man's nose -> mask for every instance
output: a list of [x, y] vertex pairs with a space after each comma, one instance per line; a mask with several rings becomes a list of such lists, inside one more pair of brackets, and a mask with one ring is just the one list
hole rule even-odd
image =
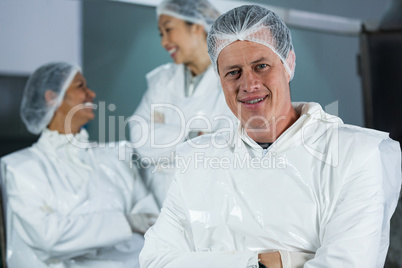
[[260, 81], [259, 76], [253, 72], [251, 71], [243, 71], [243, 74], [241, 78], [241, 82], [240, 89], [245, 92], [252, 92], [259, 89], [261, 84]]

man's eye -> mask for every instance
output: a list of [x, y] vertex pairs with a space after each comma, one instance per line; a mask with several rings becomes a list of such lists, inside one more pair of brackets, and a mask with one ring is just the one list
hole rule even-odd
[[231, 71], [227, 73], [227, 76], [234, 76], [240, 73], [238, 70], [233, 70], [235, 71]]
[[269, 65], [265, 64], [260, 64], [256, 67], [259, 69], [263, 69], [267, 67]]

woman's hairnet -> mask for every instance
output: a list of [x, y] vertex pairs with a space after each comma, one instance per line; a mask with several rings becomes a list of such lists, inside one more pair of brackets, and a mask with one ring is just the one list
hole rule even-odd
[[156, 11], [158, 17], [163, 14], [167, 15], [186, 21], [197, 24], [203, 25], [206, 32], [208, 32], [211, 26], [218, 17], [219, 17], [220, 13], [209, 1], [205, 0], [164, 0], [157, 6]]
[[[38, 68], [30, 77], [24, 89], [20, 111], [21, 117], [29, 132], [36, 134], [40, 134], [50, 122], [53, 117], [54, 113], [60, 105], [64, 97], [66, 90], [71, 83], [77, 72], [82, 70], [77, 66], [62, 62], [46, 64]], [[46, 94], [49, 89], [50, 93]], [[47, 97], [45, 99], [45, 93]]]
[[227, 46], [236, 41], [250, 41], [264, 45], [270, 48], [282, 61], [286, 70], [292, 79], [294, 75], [295, 65], [295, 57], [290, 30], [278, 15], [271, 11], [263, 7], [256, 5], [245, 5], [233, 9], [222, 15], [214, 22], [208, 35], [208, 52], [215, 69], [218, 73], [217, 66], [217, 62], [220, 52]]

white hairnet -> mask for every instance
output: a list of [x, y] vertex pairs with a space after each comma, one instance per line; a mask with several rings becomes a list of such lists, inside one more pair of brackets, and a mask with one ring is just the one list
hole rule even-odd
[[263, 7], [256, 5], [245, 5], [233, 9], [222, 15], [214, 22], [208, 35], [208, 52], [215, 69], [218, 73], [217, 66], [217, 60], [220, 53], [225, 47], [236, 41], [250, 41], [264, 45], [270, 48], [282, 61], [286, 70], [290, 76], [290, 81], [293, 77], [295, 68], [295, 57], [290, 30], [277, 14]]
[[[34, 134], [38, 134], [42, 132], [50, 122], [56, 110], [60, 105], [64, 97], [66, 90], [71, 83], [77, 72], [82, 70], [77, 66], [62, 62], [46, 64], [38, 68], [30, 77], [24, 89], [20, 111], [21, 117], [29, 132]], [[48, 95], [48, 100], [45, 99], [45, 93], [49, 90], [53, 91], [53, 93]]]
[[220, 13], [209, 1], [205, 0], [163, 0], [156, 8], [157, 15], [158, 17], [162, 14], [168, 15], [182, 20], [197, 24], [203, 25], [206, 32], [208, 32], [211, 26], [215, 20], [219, 17]]

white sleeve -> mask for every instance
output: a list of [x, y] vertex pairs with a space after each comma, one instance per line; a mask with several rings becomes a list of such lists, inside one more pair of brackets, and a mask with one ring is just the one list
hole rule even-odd
[[[395, 180], [395, 178], [390, 178], [384, 177], [381, 152], [377, 148], [366, 155], [360, 155], [356, 157], [345, 166], [337, 167], [344, 169], [344, 175], [342, 188], [332, 215], [327, 221], [321, 224], [321, 233], [320, 235], [321, 245], [317, 250], [314, 258], [305, 264], [304, 268], [329, 267], [382, 267], [377, 265], [380, 249], [381, 240], [383, 229], [383, 222], [389, 222], [389, 218], [385, 219], [386, 198], [384, 191], [383, 182], [389, 180]], [[400, 170], [399, 175], [396, 179], [400, 183]]]
[[158, 215], [160, 211], [155, 199], [154, 195], [147, 190], [135, 166], [134, 166], [132, 171], [134, 180], [134, 184], [133, 199], [134, 199], [133, 203], [134, 205], [130, 211], [130, 214], [145, 213], [153, 214]]
[[284, 268], [302, 268], [307, 261], [313, 258], [314, 258], [314, 254], [301, 252], [294, 252], [282, 250], [278, 250], [281, 256], [282, 266]]
[[[130, 240], [132, 236], [131, 228], [123, 212], [117, 211], [102, 211], [78, 215], [63, 215], [59, 212], [48, 206], [49, 202], [54, 202], [56, 201], [46, 200], [46, 196], [38, 192], [42, 182], [36, 182], [33, 184], [31, 178], [22, 175], [11, 167], [6, 167], [5, 174], [8, 204], [12, 211], [12, 215], [13, 226], [24, 242], [33, 249], [41, 260], [45, 261], [56, 258], [59, 259], [67, 259], [73, 257], [80, 256], [92, 251], [97, 248], [112, 246], [120, 242]], [[37, 172], [34, 169], [29, 172]]]
[[400, 195], [401, 185], [401, 153], [399, 143], [388, 138], [381, 143], [379, 147], [381, 154], [383, 181], [383, 186], [386, 203], [384, 209], [384, 215], [382, 227], [381, 245], [376, 267], [383, 267], [385, 262], [389, 246], [390, 232], [390, 220], [397, 206]]
[[259, 259], [258, 258], [258, 254], [256, 251], [249, 259], [247, 265], [247, 267], [245, 268], [258, 268], [259, 264], [258, 263]]
[[149, 229], [145, 236], [145, 244], [140, 256], [140, 266], [146, 268], [155, 268], [159, 267], [168, 268], [184, 267], [203, 268], [208, 267], [212, 268], [231, 267], [247, 267], [249, 260], [255, 256], [255, 252], [247, 251], [219, 252], [197, 252], [192, 240], [192, 234], [187, 217], [184, 212], [183, 203], [176, 180], [173, 180], [171, 186], [168, 196], [165, 202], [160, 215], [155, 225]]
[[[285, 268], [302, 268], [306, 262], [314, 257], [314, 254], [301, 252], [292, 252], [284, 250], [279, 250], [280, 255], [281, 257], [282, 267]], [[258, 253], [254, 253], [256, 254], [250, 258], [248, 263], [247, 268], [258, 268], [258, 261], [259, 261], [258, 257]], [[271, 251], [274, 252], [275, 250]]]

